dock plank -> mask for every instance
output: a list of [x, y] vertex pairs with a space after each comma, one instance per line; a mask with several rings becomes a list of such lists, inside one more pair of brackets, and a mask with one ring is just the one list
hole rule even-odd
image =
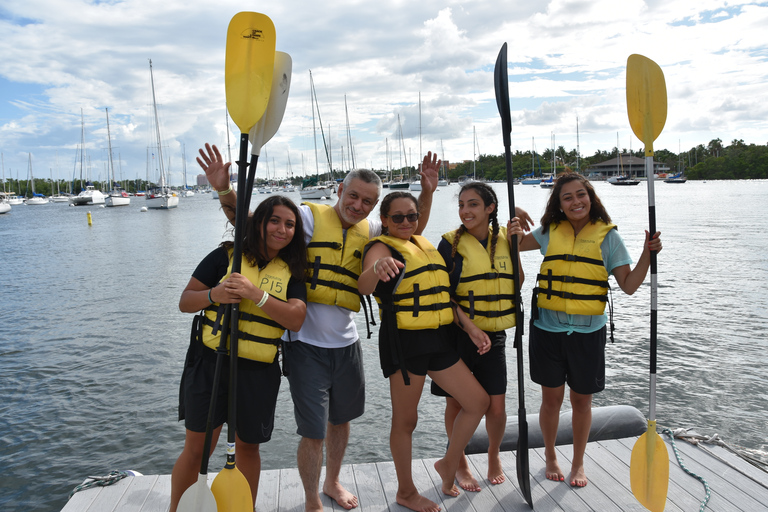
[[[632, 449], [638, 438], [634, 437], [620, 440], [608, 440], [588, 443], [585, 462], [590, 483], [586, 488], [574, 489], [565, 483], [546, 480], [543, 448], [529, 449], [530, 479], [535, 511], [540, 512], [605, 511], [640, 512], [644, 510], [632, 495], [629, 479], [629, 462]], [[678, 439], [676, 443], [686, 466], [707, 480], [713, 493], [707, 508], [713, 510], [744, 511], [764, 510], [768, 499], [768, 475], [721, 446], [707, 446], [707, 451]], [[413, 478], [419, 492], [437, 503], [447, 512], [528, 512], [530, 508], [522, 497], [517, 479], [515, 452], [501, 452], [501, 460], [506, 482], [492, 486], [487, 479], [487, 454], [468, 455], [469, 464], [483, 489], [477, 493], [463, 492], [459, 498], [452, 498], [442, 494], [440, 477], [432, 467], [436, 459], [416, 460], [412, 462]], [[95, 487], [78, 492], [64, 506], [61, 512], [167, 512], [170, 498], [170, 475], [129, 477], [105, 487]], [[359, 512], [409, 512], [396, 502], [397, 480], [394, 465], [391, 461], [344, 465], [339, 478], [343, 485], [359, 497]], [[304, 492], [297, 468], [262, 471], [257, 504], [258, 512], [304, 512]], [[664, 437], [670, 457], [670, 482], [666, 510], [672, 512], [697, 510], [704, 496], [704, 488], [699, 482], [686, 474], [678, 465], [668, 438]], [[557, 448], [561, 468], [570, 471], [572, 445], [562, 445]], [[325, 512], [341, 512], [342, 508], [326, 495], [320, 494]], [[209, 485], [217, 475], [208, 474]]]

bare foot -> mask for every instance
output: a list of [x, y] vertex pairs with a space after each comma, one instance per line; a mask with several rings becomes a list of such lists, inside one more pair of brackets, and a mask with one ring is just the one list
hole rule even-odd
[[585, 487], [588, 482], [583, 466], [579, 466], [578, 468], [572, 467], [571, 473], [569, 476], [570, 485], [573, 487]]
[[343, 487], [338, 483], [331, 483], [325, 482], [323, 489], [323, 493], [336, 501], [338, 505], [348, 510], [358, 507], [358, 498]]
[[556, 459], [554, 460], [546, 460], [546, 478], [550, 480], [557, 481], [564, 481], [564, 475]]
[[398, 491], [396, 498], [397, 503], [411, 510], [418, 512], [438, 512], [442, 509], [440, 506], [415, 492], [408, 495], [403, 495]]
[[456, 475], [445, 467], [444, 459], [440, 459], [434, 463], [435, 469], [441, 477], [442, 481], [442, 485], [441, 489], [444, 494], [452, 497], [456, 497], [460, 495], [460, 492], [454, 483]]
[[462, 456], [462, 460], [460, 463], [456, 473], [456, 480], [461, 488], [470, 492], [478, 492], [482, 489], [479, 484], [472, 474], [466, 456]]
[[497, 454], [493, 455], [489, 454], [489, 461], [487, 477], [491, 484], [496, 485], [503, 483], [506, 479], [502, 469], [498, 452]]

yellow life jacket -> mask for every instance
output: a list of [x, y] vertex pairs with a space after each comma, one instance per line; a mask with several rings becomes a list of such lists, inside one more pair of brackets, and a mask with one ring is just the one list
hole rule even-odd
[[603, 315], [607, 300], [608, 284], [608, 272], [604, 265], [602, 257], [601, 245], [606, 235], [617, 226], [600, 221], [589, 223], [575, 236], [570, 222], [564, 221], [557, 224], [551, 224], [549, 228], [550, 234], [546, 254], [537, 277], [538, 285], [533, 292], [538, 294], [538, 307], [572, 314], [587, 315]]
[[[457, 251], [463, 258], [461, 276], [454, 295], [456, 301], [477, 327], [485, 331], [492, 332], [502, 331], [515, 326], [515, 304], [513, 270], [510, 250], [506, 237], [506, 227], [500, 227], [494, 257], [494, 267], [492, 268], [490, 259], [492, 236], [492, 229], [489, 225], [488, 242], [485, 248], [472, 234], [464, 233], [459, 240]], [[446, 241], [453, 245], [456, 231], [442, 235]]]
[[408, 241], [385, 235], [376, 238], [372, 241], [380, 241], [389, 247], [395, 258], [405, 262], [405, 267], [401, 270], [399, 279], [392, 296], [384, 296], [374, 293], [381, 310], [396, 312], [397, 328], [409, 330], [434, 329], [453, 322], [453, 314], [450, 301], [450, 282], [444, 260], [435, 247], [424, 237], [415, 235]]
[[356, 312], [360, 310], [361, 297], [358, 291], [357, 282], [362, 266], [362, 251], [369, 239], [369, 222], [365, 219], [347, 229], [345, 238], [340, 218], [332, 206], [310, 203], [303, 203], [311, 209], [314, 220], [313, 236], [307, 246], [308, 259], [307, 288], [307, 300], [311, 302], [340, 306]]
[[[238, 335], [238, 356], [256, 361], [271, 363], [275, 360], [278, 345], [285, 328], [265, 314], [254, 302], [248, 299], [243, 299], [239, 305]], [[289, 267], [280, 257], [276, 257], [261, 270], [256, 266], [252, 266], [244, 256], [241, 263], [241, 274], [258, 287], [270, 294], [271, 298], [287, 301], [287, 289], [291, 274]], [[225, 304], [214, 303], [205, 309], [202, 328], [202, 340], [205, 345], [215, 350], [220, 343], [221, 325]], [[228, 279], [232, 269], [232, 253], [230, 249], [230, 263], [227, 273], [220, 282]]]

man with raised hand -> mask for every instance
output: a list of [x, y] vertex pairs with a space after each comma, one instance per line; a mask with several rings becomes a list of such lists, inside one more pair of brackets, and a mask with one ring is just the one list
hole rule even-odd
[[[334, 206], [304, 202], [299, 208], [303, 223], [308, 250], [309, 274], [307, 278], [308, 301], [306, 318], [299, 332], [286, 332], [286, 353], [282, 356], [290, 369], [288, 375], [300, 441], [297, 456], [297, 463], [306, 496], [305, 511], [312, 512], [324, 510], [318, 492], [323, 459], [323, 442], [326, 449], [326, 474], [322, 491], [345, 509], [357, 508], [358, 498], [340, 485], [339, 475], [349, 436], [350, 422], [364, 413], [365, 385], [361, 344], [354, 319], [360, 308], [360, 296], [357, 290], [357, 279], [361, 270], [362, 251], [368, 241], [382, 233], [380, 219], [367, 219], [380, 197], [382, 186], [380, 178], [373, 171], [358, 169], [350, 172], [338, 189], [338, 200]], [[231, 163], [224, 163], [219, 150], [207, 144], [197, 160], [205, 172], [211, 186], [218, 191], [222, 206], [230, 220], [234, 220], [235, 194], [227, 192], [230, 188], [228, 170]], [[441, 162], [430, 152], [423, 158], [421, 174], [422, 191], [419, 197], [420, 222], [417, 234], [421, 234], [428, 220]]]

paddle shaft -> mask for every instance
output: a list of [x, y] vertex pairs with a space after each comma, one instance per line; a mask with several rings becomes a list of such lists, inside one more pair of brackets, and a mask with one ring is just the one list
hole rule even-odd
[[[235, 448], [237, 415], [236, 411], [237, 397], [236, 389], [237, 383], [237, 368], [239, 332], [239, 303], [230, 304], [230, 373], [229, 377], [227, 459], [225, 469], [230, 469], [235, 466]], [[248, 133], [241, 133], [239, 158], [238, 159], [238, 183], [232, 267], [232, 273], [239, 273], [241, 269], [242, 253], [242, 240], [247, 216], [246, 199], [246, 174], [248, 167]]]
[[[515, 304], [515, 331], [514, 346], [516, 350], [518, 390], [518, 442], [516, 458], [517, 477], [521, 492], [529, 506], [534, 507], [530, 488], [530, 478], [528, 452], [528, 428], [525, 408], [524, 389], [524, 373], [522, 340], [524, 320], [520, 290], [520, 277], [518, 235], [513, 235], [510, 249], [512, 261]], [[506, 41], [502, 46], [497, 59], [494, 72], [494, 82], [497, 105], [502, 121], [502, 131], [505, 150], [505, 161], [509, 210], [510, 219], [515, 217], [514, 182], [511, 151], [511, 118], [509, 108], [509, 99], [507, 65], [507, 46]]]
[[[649, 420], [655, 420], [656, 372], [657, 358], [657, 292], [658, 288], [657, 277], [657, 255], [656, 251], [651, 251], [650, 256], [651, 303], [650, 320], [650, 378], [649, 401]], [[648, 192], [649, 230], [651, 238], [656, 232], [655, 198], [654, 187], [653, 157], [652, 154], [650, 156], [646, 155], [646, 174], [648, 186]]]

